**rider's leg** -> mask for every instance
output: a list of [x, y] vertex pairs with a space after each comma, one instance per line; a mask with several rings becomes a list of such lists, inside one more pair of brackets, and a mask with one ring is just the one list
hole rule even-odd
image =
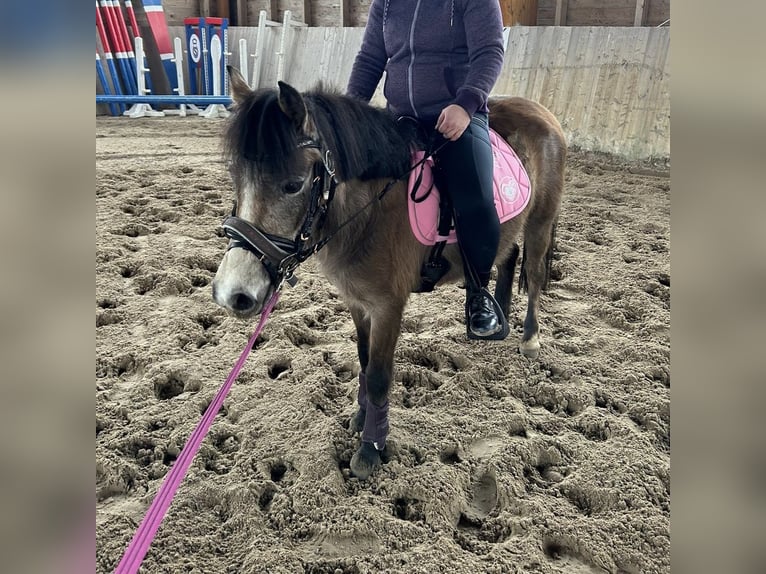
[[455, 211], [456, 229], [460, 246], [468, 263], [476, 273], [479, 285], [473, 287], [467, 271], [468, 298], [467, 303], [469, 330], [477, 337], [495, 336], [503, 327], [504, 319], [500, 310], [493, 304], [486, 289], [499, 243], [500, 225], [494, 203], [492, 171], [493, 161], [486, 114], [476, 113], [464, 133], [457, 141], [446, 144], [438, 153], [438, 165], [444, 174]]

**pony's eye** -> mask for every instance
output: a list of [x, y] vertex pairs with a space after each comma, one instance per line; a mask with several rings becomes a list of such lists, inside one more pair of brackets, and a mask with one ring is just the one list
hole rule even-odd
[[300, 192], [303, 188], [304, 180], [300, 180], [288, 181], [283, 185], [282, 190], [285, 194], [294, 194]]

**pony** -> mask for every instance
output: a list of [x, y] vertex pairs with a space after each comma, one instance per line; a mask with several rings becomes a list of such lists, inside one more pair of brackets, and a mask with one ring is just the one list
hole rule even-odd
[[[323, 275], [333, 284], [348, 307], [356, 329], [360, 369], [356, 411], [349, 426], [361, 435], [360, 445], [349, 464], [352, 474], [364, 481], [380, 465], [389, 429], [388, 398], [394, 371], [394, 355], [403, 314], [410, 293], [419, 289], [423, 264], [429, 259], [430, 248], [418, 242], [409, 227], [406, 178], [417, 137], [386, 111], [320, 86], [303, 93], [281, 81], [277, 87], [252, 91], [237, 70], [229, 67], [233, 112], [223, 135], [224, 152], [235, 189], [235, 208], [222, 227], [231, 240], [211, 285], [215, 302], [237, 318], [249, 319], [257, 315], [284, 281], [293, 281], [293, 271], [304, 259], [314, 256]], [[527, 291], [527, 308], [519, 350], [523, 356], [535, 359], [540, 349], [538, 315], [539, 297], [547, 285], [564, 182], [566, 142], [558, 120], [544, 106], [520, 97], [490, 98], [490, 126], [513, 146], [529, 175], [532, 193], [528, 204], [518, 216], [502, 224], [494, 296], [507, 318], [517, 260], [521, 251], [519, 288]], [[449, 269], [436, 285], [464, 279], [462, 258], [455, 243], [443, 250]]]

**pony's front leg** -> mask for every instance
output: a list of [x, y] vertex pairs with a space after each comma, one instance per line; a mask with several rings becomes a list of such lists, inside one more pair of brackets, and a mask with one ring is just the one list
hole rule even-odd
[[360, 365], [359, 382], [359, 388], [357, 398], [358, 407], [349, 424], [349, 428], [355, 432], [361, 432], [364, 427], [367, 405], [367, 393], [366, 372], [369, 360], [370, 319], [363, 309], [355, 307], [350, 307], [350, 312], [356, 328], [357, 340], [357, 348]]
[[360, 447], [351, 459], [350, 469], [357, 478], [365, 480], [381, 462], [380, 452], [384, 449], [389, 430], [388, 414], [389, 408], [388, 398], [393, 376], [393, 364], [395, 347], [399, 335], [404, 303], [375, 311], [371, 317], [369, 343], [369, 361], [365, 370], [367, 393], [365, 414]]

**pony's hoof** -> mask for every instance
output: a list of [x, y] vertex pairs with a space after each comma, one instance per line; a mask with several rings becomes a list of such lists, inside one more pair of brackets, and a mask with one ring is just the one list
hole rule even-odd
[[361, 409], [358, 409], [351, 419], [349, 423], [349, 429], [353, 432], [361, 432], [364, 427], [366, 415], [365, 411]]
[[350, 467], [352, 474], [361, 480], [366, 480], [381, 463], [381, 459], [380, 454], [372, 443], [363, 442], [361, 446], [353, 456], [350, 462]]
[[528, 340], [521, 342], [519, 346], [519, 352], [524, 356], [530, 359], [536, 359], [538, 356], [540, 348], [540, 344], [539, 339], [537, 333]]

